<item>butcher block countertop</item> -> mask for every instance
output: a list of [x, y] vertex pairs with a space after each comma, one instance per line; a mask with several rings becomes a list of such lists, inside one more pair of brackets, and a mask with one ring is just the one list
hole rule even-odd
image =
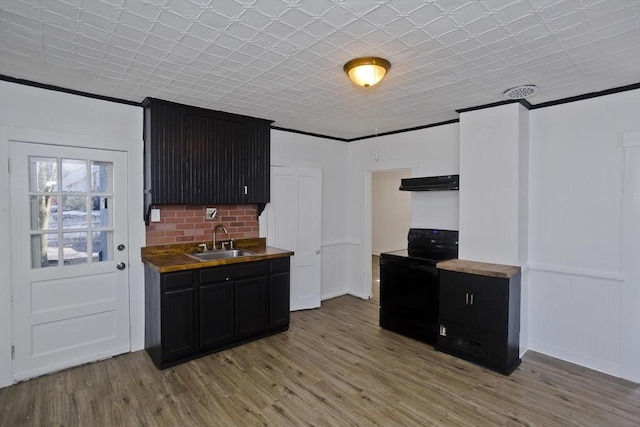
[[234, 241], [235, 249], [245, 249], [255, 253], [252, 255], [234, 258], [219, 259], [206, 261], [201, 261], [193, 258], [188, 255], [202, 250], [198, 246], [199, 243], [206, 243], [209, 248], [212, 242], [197, 242], [181, 244], [165, 245], [144, 247], [141, 249], [142, 261], [146, 264], [155, 269], [160, 273], [164, 273], [194, 269], [242, 263], [270, 259], [288, 257], [294, 255], [292, 251], [266, 246], [266, 238], [256, 238], [254, 239], [241, 239]]
[[520, 267], [516, 266], [503, 265], [455, 259], [439, 262], [435, 265], [438, 269], [471, 274], [485, 276], [500, 278], [509, 278], [521, 272]]

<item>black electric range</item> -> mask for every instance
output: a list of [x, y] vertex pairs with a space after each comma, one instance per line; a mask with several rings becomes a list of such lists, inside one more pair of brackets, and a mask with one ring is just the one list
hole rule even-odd
[[458, 231], [434, 229], [410, 228], [407, 238], [407, 249], [382, 253], [380, 257], [380, 327], [432, 344], [437, 341], [437, 327], [439, 311], [439, 274], [436, 264], [441, 261], [458, 257]]

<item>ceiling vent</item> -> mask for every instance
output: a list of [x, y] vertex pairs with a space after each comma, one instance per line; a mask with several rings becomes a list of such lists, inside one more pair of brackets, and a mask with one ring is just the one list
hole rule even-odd
[[515, 87], [506, 90], [502, 95], [507, 99], [524, 99], [534, 95], [539, 91], [538, 87], [535, 85], [523, 85]]

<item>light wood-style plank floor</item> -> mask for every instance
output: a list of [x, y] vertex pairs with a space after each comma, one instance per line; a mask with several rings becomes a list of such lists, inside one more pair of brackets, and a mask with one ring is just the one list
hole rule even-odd
[[640, 422], [640, 386], [532, 352], [526, 354], [521, 365], [509, 378], [434, 350], [430, 346], [378, 328], [378, 306], [373, 302], [345, 296], [323, 302], [321, 309], [293, 313], [289, 331], [162, 371], [157, 371], [143, 350], [42, 377], [0, 390], [0, 426], [251, 426], [258, 425], [291, 426], [307, 425], [374, 426], [472, 425], [477, 426], [512, 425], [560, 426], [638, 426]]

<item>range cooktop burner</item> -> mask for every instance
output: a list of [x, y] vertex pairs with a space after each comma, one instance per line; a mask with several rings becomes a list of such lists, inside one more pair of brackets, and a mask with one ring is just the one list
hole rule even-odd
[[458, 257], [458, 231], [450, 230], [411, 228], [408, 234], [408, 245], [407, 249], [409, 257], [419, 258], [436, 261], [441, 261]]

